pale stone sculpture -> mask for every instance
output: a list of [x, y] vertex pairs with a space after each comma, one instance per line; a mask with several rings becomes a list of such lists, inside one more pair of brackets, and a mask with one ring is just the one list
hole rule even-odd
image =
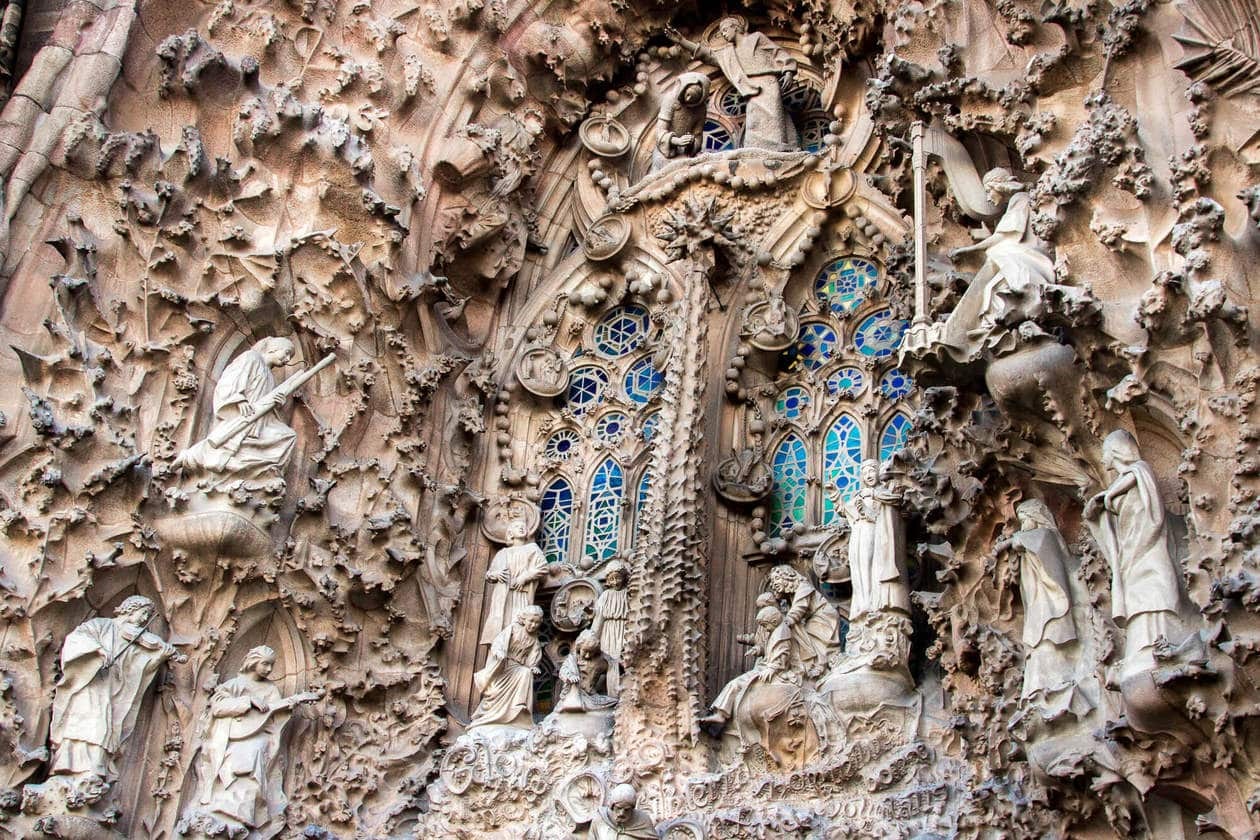
[[245, 657], [239, 675], [222, 683], [215, 689], [209, 705], [210, 722], [203, 741], [198, 792], [181, 825], [180, 833], [204, 837], [261, 838], [272, 837], [283, 828], [278, 819], [284, 810], [283, 763], [279, 743], [293, 708], [300, 704], [318, 700], [324, 695], [318, 691], [302, 692], [285, 698], [270, 677], [276, 662], [276, 652], [266, 645], [253, 648]]
[[559, 673], [560, 687], [555, 707], [556, 712], [581, 712], [604, 711], [616, 705], [616, 699], [599, 691], [609, 668], [609, 664], [600, 650], [599, 638], [594, 631], [588, 629], [580, 634], [562, 664]]
[[[700, 721], [705, 725], [718, 728], [724, 727], [732, 720], [737, 721], [734, 730], [743, 745], [758, 743], [759, 733], [740, 725], [739, 707], [752, 686], [757, 683], [776, 683], [785, 680], [792, 665], [792, 630], [784, 621], [784, 614], [777, 605], [768, 604], [759, 608], [755, 619], [756, 629], [751, 637], [752, 646], [747, 654], [755, 657], [753, 668], [734, 678], [725, 685], [712, 703], [712, 712]], [[800, 678], [798, 674], [795, 681], [799, 686]]]
[[1123, 677], [1154, 668], [1152, 650], [1160, 638], [1176, 646], [1190, 635], [1183, 619], [1187, 608], [1181, 569], [1153, 470], [1142, 458], [1135, 438], [1126, 430], [1115, 430], [1103, 442], [1103, 464], [1117, 476], [1110, 485], [1089, 500], [1082, 515], [1112, 569], [1112, 615], [1125, 630]]
[[533, 678], [537, 674], [542, 652], [538, 637], [544, 618], [541, 607], [529, 606], [514, 615], [513, 622], [499, 632], [492, 645], [484, 667], [475, 674], [475, 683], [481, 694], [481, 699], [468, 729], [494, 724], [522, 727], [531, 725], [534, 693]]
[[787, 565], [773, 568], [769, 576], [769, 591], [789, 600], [789, 606], [784, 616], [784, 623], [791, 633], [794, 660], [810, 677], [822, 674], [831, 656], [839, 650], [839, 613], [809, 581], [806, 577]]
[[676, 89], [663, 102], [657, 120], [657, 151], [661, 159], [666, 160], [697, 155], [703, 146], [703, 138], [710, 84], [708, 76], [701, 73], [684, 73], [679, 76]]
[[654, 840], [660, 836], [650, 816], [637, 808], [638, 792], [633, 786], [627, 783], [615, 785], [608, 793], [607, 805], [598, 810], [592, 820], [588, 835], [589, 840]]
[[61, 677], [55, 692], [50, 737], [53, 752], [50, 772], [89, 782], [94, 778], [110, 783], [118, 777], [114, 761], [134, 728], [144, 695], [162, 663], [178, 654], [175, 647], [146, 629], [157, 614], [153, 601], [138, 595], [124, 599], [113, 618], [97, 618], [86, 621], [68, 635], [61, 649]]
[[293, 392], [333, 360], [328, 356], [314, 368], [277, 386], [271, 368], [288, 364], [294, 353], [293, 343], [287, 338], [263, 338], [232, 361], [222, 372], [213, 394], [214, 425], [206, 438], [188, 448], [175, 459], [174, 465], [193, 473], [210, 473], [216, 475], [221, 486], [233, 481], [280, 477], [292, 455], [297, 433], [272, 414]]
[[490, 584], [489, 604], [480, 637], [480, 645], [493, 644], [501, 632], [512, 625], [515, 616], [532, 605], [538, 583], [547, 573], [546, 557], [538, 545], [527, 541], [528, 533], [526, 524], [518, 519], [507, 524], [506, 533], [509, 545], [496, 553], [485, 576], [486, 581]]
[[1051, 718], [1068, 711], [1078, 714], [1086, 713], [1092, 706], [1081, 694], [1074, 656], [1079, 654], [1069, 579], [1070, 553], [1049, 509], [1042, 500], [1033, 499], [1020, 503], [1016, 509], [1021, 529], [1010, 538], [996, 543], [995, 548], [1011, 547], [1020, 555], [1020, 590], [1024, 611], [1022, 639], [1026, 652], [1023, 674], [1022, 696], [1031, 699]]
[[604, 588], [594, 603], [591, 629], [596, 635], [601, 650], [608, 660], [607, 690], [610, 696], [617, 697], [620, 691], [621, 660], [624, 641], [626, 620], [628, 615], [627, 570], [621, 563], [614, 561], [606, 568]]
[[1047, 293], [1053, 291], [1073, 301], [1084, 301], [1082, 291], [1056, 282], [1054, 262], [1046, 245], [1033, 230], [1031, 200], [1024, 184], [1007, 169], [997, 168], [987, 172], [982, 181], [991, 201], [997, 206], [1005, 202], [1005, 210], [992, 233], [972, 245], [954, 249], [950, 255], [954, 258], [976, 251], [984, 252], [984, 263], [972, 279], [966, 292], [944, 324], [942, 340], [950, 354], [961, 360], [970, 360], [986, 349], [1001, 352], [1013, 349], [1012, 339], [998, 329], [1036, 318], [1045, 308]]
[[720, 67], [727, 80], [747, 102], [743, 147], [775, 151], [786, 151], [798, 147], [795, 128], [785, 106], [781, 91], [782, 77], [794, 75], [797, 65], [787, 52], [760, 32], [748, 32], [747, 22], [741, 17], [731, 16], [720, 20], [717, 30], [718, 42], [712, 47], [696, 43], [680, 35], [676, 30], [666, 29], [667, 34], [695, 57]]
[[897, 610], [909, 614], [909, 595], [904, 573], [904, 550], [897, 495], [879, 486], [879, 462], [868, 458], [860, 466], [860, 487], [849, 500], [836, 497], [850, 528], [848, 547], [849, 568], [852, 585], [852, 596], [849, 618], [854, 620], [871, 611]]

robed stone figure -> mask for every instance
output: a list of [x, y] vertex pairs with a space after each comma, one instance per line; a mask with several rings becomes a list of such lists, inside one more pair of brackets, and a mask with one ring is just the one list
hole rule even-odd
[[622, 783], [615, 786], [609, 791], [607, 805], [599, 808], [592, 819], [588, 835], [589, 840], [655, 840], [660, 836], [650, 816], [637, 808], [637, 790], [629, 783]]
[[468, 728], [492, 724], [528, 726], [532, 722], [533, 700], [533, 679], [537, 671], [542, 654], [538, 636], [543, 620], [543, 610], [537, 606], [528, 606], [516, 615], [512, 623], [503, 629], [494, 640], [484, 667], [474, 675], [474, 684], [481, 693], [481, 699]]
[[762, 33], [747, 31], [747, 22], [742, 18], [730, 15], [719, 22], [714, 46], [710, 47], [688, 40], [672, 29], [667, 29], [666, 34], [695, 57], [719, 67], [729, 83], [746, 102], [743, 147], [775, 151], [790, 151], [799, 147], [795, 127], [783, 101], [781, 78], [796, 73], [796, 65], [790, 54]]
[[879, 485], [879, 462], [869, 458], [860, 465], [860, 487], [849, 500], [837, 499], [849, 525], [848, 557], [852, 588], [850, 620], [854, 620], [868, 612], [895, 610], [910, 614], [909, 593], [904, 577], [902, 529], [897, 496]]
[[259, 645], [248, 652], [238, 675], [217, 686], [209, 703], [210, 721], [201, 752], [200, 784], [189, 822], [211, 836], [224, 825], [228, 837], [271, 838], [284, 827], [279, 817], [286, 805], [280, 751], [282, 733], [295, 705], [320, 699], [320, 692], [304, 692], [285, 698], [270, 677], [277, 659], [274, 649]]
[[827, 668], [831, 656], [839, 651], [839, 612], [805, 577], [790, 566], [782, 565], [772, 569], [768, 579], [768, 590], [780, 598], [790, 599], [783, 620], [790, 635], [794, 665], [799, 665], [806, 675], [817, 676]]
[[1160, 636], [1176, 646], [1190, 635], [1182, 617], [1187, 614], [1188, 600], [1184, 593], [1181, 569], [1153, 470], [1141, 457], [1137, 442], [1129, 432], [1120, 429], [1109, 434], [1103, 444], [1103, 463], [1117, 475], [1107, 489], [1090, 499], [1083, 512], [1086, 523], [1112, 569], [1112, 615], [1125, 631], [1125, 674], [1130, 674], [1155, 665], [1151, 650]]
[[153, 633], [144, 630], [156, 614], [153, 602], [142, 596], [130, 596], [118, 608], [114, 618], [93, 618], [76, 627], [64, 640], [60, 657], [62, 676], [56, 685], [51, 724], [52, 774], [84, 778], [94, 776], [109, 783], [116, 779], [115, 759], [134, 728], [145, 693], [162, 663], [176, 654], [175, 648]]
[[547, 563], [545, 555], [536, 543], [526, 542], [527, 530], [524, 522], [516, 520], [509, 523], [506, 529], [509, 545], [496, 553], [485, 576], [489, 585], [489, 602], [480, 638], [480, 645], [491, 645], [503, 630], [512, 625], [514, 616], [532, 605], [538, 581], [547, 574]]
[[269, 396], [277, 384], [270, 368], [287, 364], [294, 356], [294, 346], [287, 338], [264, 338], [235, 358], [223, 371], [213, 393], [214, 430], [242, 416], [259, 416], [245, 433], [235, 435], [220, 445], [207, 438], [194, 444], [178, 456], [175, 465], [196, 472], [205, 472], [222, 475], [227, 480], [254, 480], [270, 475], [278, 477], [290, 460], [297, 434], [273, 413], [283, 399]]

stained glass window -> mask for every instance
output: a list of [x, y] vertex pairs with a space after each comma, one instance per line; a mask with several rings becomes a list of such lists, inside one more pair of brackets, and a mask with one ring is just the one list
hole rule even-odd
[[540, 505], [541, 519], [540, 545], [549, 563], [565, 560], [569, 546], [571, 522], [573, 510], [573, 494], [571, 485], [564, 477], [558, 477], [549, 484], [543, 493]]
[[611, 310], [597, 323], [593, 331], [595, 346], [599, 353], [610, 358], [617, 358], [633, 351], [642, 345], [647, 336], [649, 320], [647, 310], [638, 305], [627, 305]]
[[865, 318], [858, 327], [854, 339], [855, 346], [863, 355], [881, 358], [889, 356], [900, 346], [903, 335], [907, 328], [907, 322], [894, 318], [890, 310], [881, 310]]
[[731, 117], [741, 118], [746, 115], [746, 102], [733, 87], [727, 86], [718, 98], [718, 108], [721, 113]]
[[886, 372], [881, 379], [880, 390], [884, 397], [890, 400], [898, 400], [907, 395], [913, 386], [913, 380], [897, 368], [893, 368]]
[[821, 93], [812, 86], [802, 81], [798, 82], [783, 93], [783, 101], [788, 110], [798, 113], [809, 110], [816, 110], [821, 108]]
[[852, 257], [841, 257], [830, 262], [821, 269], [815, 280], [815, 294], [820, 303], [828, 307], [833, 314], [840, 316], [855, 311], [878, 284], [879, 270], [875, 263], [864, 259]]
[[647, 502], [650, 485], [650, 467], [644, 469], [639, 482], [635, 503], [636, 509], [636, 517], [641, 516]]
[[880, 461], [887, 461], [897, 452], [904, 448], [910, 428], [910, 422], [907, 416], [899, 412], [892, 417], [884, 427], [880, 437]]
[[595, 435], [598, 440], [607, 443], [614, 443], [619, 440], [625, 429], [627, 422], [627, 416], [620, 412], [610, 412], [601, 416], [598, 420], [595, 427]]
[[845, 367], [837, 370], [827, 378], [827, 388], [830, 393], [838, 397], [851, 398], [855, 397], [861, 392], [865, 385], [865, 377], [860, 369], [852, 367]]
[[703, 140], [703, 151], [707, 153], [729, 150], [734, 148], [734, 142], [730, 131], [719, 123], [713, 120], [707, 120], [704, 125]]
[[663, 375], [653, 366], [651, 356], [646, 356], [633, 364], [626, 374], [625, 383], [626, 396], [635, 403], [646, 404], [663, 383]]
[[544, 448], [545, 457], [561, 460], [566, 460], [572, 456], [580, 442], [581, 438], [575, 431], [568, 429], [561, 429], [551, 436], [547, 441]]
[[658, 426], [660, 417], [659, 412], [654, 412], [644, 419], [641, 428], [641, 433], [645, 442], [650, 442], [654, 435]]
[[622, 511], [622, 501], [624, 497], [624, 476], [621, 466], [613, 459], [606, 459], [595, 469], [588, 500], [583, 555], [596, 565], [610, 559], [617, 553]]
[[574, 414], [582, 414], [600, 401], [609, 382], [608, 375], [600, 368], [590, 365], [584, 365], [574, 369], [570, 376], [566, 398], [568, 405]]
[[824, 440], [823, 475], [824, 480], [823, 523], [828, 524], [834, 521], [836, 514], [835, 506], [829, 495], [833, 487], [839, 487], [841, 496], [847, 500], [852, 497], [858, 486], [860, 464], [862, 459], [861, 429], [857, 421], [849, 414], [841, 414], [828, 430]]
[[793, 366], [803, 367], [808, 370], [816, 370], [825, 365], [835, 352], [838, 340], [835, 331], [824, 323], [813, 322], [802, 325], [797, 342], [789, 351], [796, 357]]
[[772, 463], [774, 480], [767, 533], [771, 537], [780, 537], [785, 529], [802, 524], [805, 520], [807, 496], [808, 456], [806, 448], [800, 437], [793, 433], [783, 439], [775, 451]]
[[821, 152], [824, 147], [823, 139], [829, 132], [831, 117], [827, 114], [811, 114], [803, 119], [800, 130], [801, 149], [815, 154]]
[[788, 420], [794, 420], [801, 416], [810, 403], [810, 395], [805, 389], [797, 386], [792, 386], [785, 389], [776, 401], [775, 408], [776, 413]]

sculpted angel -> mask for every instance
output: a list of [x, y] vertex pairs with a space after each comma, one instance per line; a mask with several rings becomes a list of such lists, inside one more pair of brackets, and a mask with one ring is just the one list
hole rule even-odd
[[848, 554], [852, 588], [850, 620], [872, 611], [897, 610], [908, 614], [910, 610], [908, 589], [903, 574], [903, 549], [897, 496], [879, 485], [879, 462], [868, 458], [860, 465], [860, 487], [848, 501], [837, 496], [838, 507], [843, 513], [850, 526]]

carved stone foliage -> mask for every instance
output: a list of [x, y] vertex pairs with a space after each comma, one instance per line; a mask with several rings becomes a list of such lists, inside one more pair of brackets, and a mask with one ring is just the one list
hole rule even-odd
[[755, 1], [725, 7], [604, 0], [433, 0], [0, 3], [0, 443], [0, 834], [7, 837], [402, 838], [979, 838], [1256, 836], [1260, 810], [1256, 712], [1260, 705], [1260, 426], [1256, 345], [1258, 20], [1255, 0], [1118, 3]]

